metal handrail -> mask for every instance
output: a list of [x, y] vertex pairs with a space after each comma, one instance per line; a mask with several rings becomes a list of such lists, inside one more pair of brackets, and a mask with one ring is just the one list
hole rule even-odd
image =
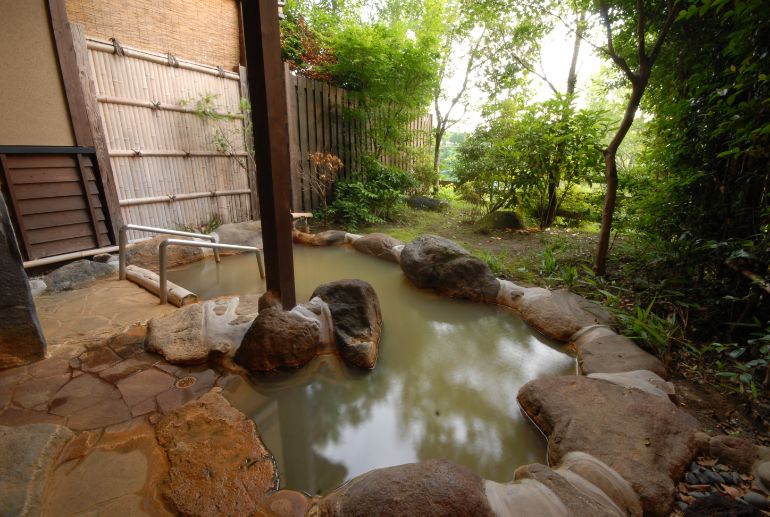
[[159, 288], [160, 304], [166, 304], [168, 295], [167, 290], [167, 249], [169, 245], [192, 247], [201, 247], [210, 248], [216, 250], [224, 249], [244, 251], [252, 251], [256, 253], [260, 275], [263, 280], [265, 277], [263, 258], [263, 251], [259, 248], [248, 246], [226, 244], [214, 243], [203, 243], [185, 240], [173, 239], [166, 239], [159, 245]]
[[[217, 234], [211, 235], [152, 227], [128, 224], [120, 227], [119, 232], [119, 280], [126, 280], [126, 268], [127, 264], [126, 255], [126, 247], [128, 243], [127, 238], [127, 230], [137, 230], [150, 233], [165, 234], [205, 239], [214, 243], [218, 243], [218, 238]], [[215, 248], [214, 255], [216, 262], [220, 262], [219, 252]], [[195, 247], [207, 247], [200, 245], [203, 243], [198, 243]]]

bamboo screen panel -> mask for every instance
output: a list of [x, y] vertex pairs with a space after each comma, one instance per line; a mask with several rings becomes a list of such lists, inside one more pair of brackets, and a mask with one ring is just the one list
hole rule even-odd
[[[250, 193], [247, 173], [243, 120], [240, 112], [241, 91], [238, 74], [223, 72], [214, 68], [181, 61], [178, 66], [171, 66], [165, 56], [125, 47], [125, 55], [119, 56], [107, 42], [88, 37], [90, 65], [124, 222], [165, 228], [196, 227], [216, 216], [223, 222], [239, 222], [251, 219]], [[197, 103], [206, 97], [210, 99], [209, 106], [219, 119], [202, 118], [195, 113]], [[131, 238], [144, 237], [140, 232], [129, 232]]]
[[234, 0], [211, 0], [201, 1], [179, 0], [128, 0], [116, 1], [94, 0], [67, 0], [67, 10], [70, 21], [84, 25], [86, 34], [104, 39], [116, 38], [123, 44], [166, 54], [213, 66], [220, 66], [228, 70], [234, 70], [240, 63], [240, 52], [238, 3]]

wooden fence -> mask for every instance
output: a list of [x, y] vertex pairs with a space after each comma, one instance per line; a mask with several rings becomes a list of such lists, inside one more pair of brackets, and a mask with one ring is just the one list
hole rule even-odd
[[[372, 125], [376, 123], [376, 116], [368, 116], [365, 121], [351, 115], [356, 109], [356, 101], [347, 91], [327, 83], [292, 74], [286, 70], [287, 99], [289, 113], [290, 127], [292, 202], [294, 211], [311, 211], [319, 206], [320, 198], [309, 186], [310, 176], [317, 173], [309, 157], [314, 152], [330, 153], [340, 158], [344, 165], [337, 177], [346, 178], [359, 169], [363, 155], [375, 153], [377, 144]], [[381, 162], [407, 170], [414, 170], [420, 150], [430, 150], [432, 137], [432, 119], [430, 115], [414, 116], [408, 127], [410, 138], [401, 149], [381, 156]]]

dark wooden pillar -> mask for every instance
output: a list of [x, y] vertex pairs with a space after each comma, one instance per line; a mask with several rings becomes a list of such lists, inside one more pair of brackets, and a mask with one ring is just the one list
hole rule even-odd
[[289, 136], [286, 96], [283, 65], [281, 60], [280, 33], [277, 0], [242, 0], [244, 43], [246, 56], [257, 175], [257, 183], [262, 227], [267, 289], [279, 295], [286, 310], [292, 308], [296, 303], [293, 262], [291, 204], [289, 142]]

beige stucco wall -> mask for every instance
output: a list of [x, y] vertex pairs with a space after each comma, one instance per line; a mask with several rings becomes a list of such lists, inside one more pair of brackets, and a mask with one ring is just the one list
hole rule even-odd
[[70, 146], [75, 145], [66, 99], [61, 78], [45, 0], [0, 0], [0, 145], [25, 145]]

